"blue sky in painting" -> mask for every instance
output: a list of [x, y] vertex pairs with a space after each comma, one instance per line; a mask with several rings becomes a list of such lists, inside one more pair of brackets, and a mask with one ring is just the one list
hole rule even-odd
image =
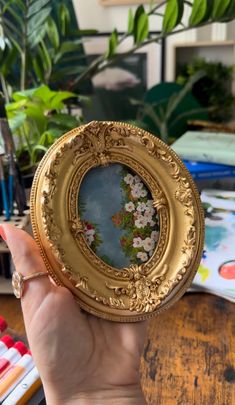
[[122, 208], [122, 201], [123, 197], [122, 190], [120, 187], [122, 165], [118, 164], [112, 164], [107, 167], [98, 167], [89, 171], [84, 178], [80, 188], [79, 197], [85, 206], [84, 212], [82, 214], [82, 219], [89, 221], [97, 225], [99, 230], [100, 236], [103, 242], [97, 249], [96, 253], [99, 257], [108, 256], [112, 263], [117, 268], [122, 268], [130, 265], [130, 260], [125, 255], [121, 248], [120, 239], [125, 232], [113, 225], [112, 216]]

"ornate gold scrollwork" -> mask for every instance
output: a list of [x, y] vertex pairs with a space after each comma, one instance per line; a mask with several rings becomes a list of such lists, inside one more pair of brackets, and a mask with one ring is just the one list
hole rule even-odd
[[[126, 124], [111, 122], [92, 122], [65, 135], [46, 155], [36, 174], [32, 190], [31, 206], [33, 230], [49, 272], [58, 284], [63, 282], [60, 275], [66, 278], [71, 285], [71, 289], [82, 307], [91, 312], [112, 320], [138, 320], [143, 319], [169, 305], [168, 300], [172, 302], [185, 291], [195, 272], [200, 260], [200, 253], [203, 247], [203, 216], [198, 195], [191, 178], [182, 163], [172, 150], [155, 137], [144, 131]], [[89, 247], [85, 240], [83, 227], [78, 210], [78, 196], [81, 183], [86, 173], [98, 165], [105, 166], [113, 163], [119, 163], [125, 165], [138, 174], [151, 192], [154, 206], [160, 218], [160, 233], [156, 248], [151, 258], [142, 265], [132, 265], [128, 268], [116, 269], [101, 260]], [[160, 183], [158, 171], [165, 174]], [[64, 205], [59, 203], [64, 197]]]

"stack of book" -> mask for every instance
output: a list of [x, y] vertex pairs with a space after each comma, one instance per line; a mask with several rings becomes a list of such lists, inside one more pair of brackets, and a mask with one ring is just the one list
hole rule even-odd
[[230, 184], [232, 189], [235, 183], [235, 134], [231, 133], [206, 132], [198, 131], [187, 131], [186, 133], [173, 143], [172, 147], [175, 151], [183, 160], [186, 166], [197, 183], [200, 189], [206, 186], [212, 186], [216, 184], [216, 188], [220, 184], [217, 180], [222, 179], [221, 185]]

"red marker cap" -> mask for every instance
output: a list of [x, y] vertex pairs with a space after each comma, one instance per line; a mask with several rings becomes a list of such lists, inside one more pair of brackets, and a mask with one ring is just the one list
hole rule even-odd
[[4, 335], [6, 336], [3, 336], [0, 340], [1, 341], [9, 348], [13, 346], [15, 342], [14, 342], [13, 338], [9, 335]]
[[28, 351], [28, 349], [23, 342], [19, 341], [15, 343], [13, 347], [13, 348], [17, 349], [22, 356]]
[[8, 327], [7, 323], [4, 318], [0, 316], [0, 332], [3, 332], [6, 328], [7, 330], [7, 325]]

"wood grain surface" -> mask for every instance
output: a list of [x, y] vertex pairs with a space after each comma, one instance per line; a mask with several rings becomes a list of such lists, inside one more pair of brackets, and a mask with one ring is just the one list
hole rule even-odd
[[[146, 342], [141, 364], [141, 373], [142, 385], [149, 405], [235, 405], [235, 305], [218, 297], [207, 294], [197, 294], [187, 294], [171, 308], [150, 321]], [[21, 312], [20, 302], [12, 296], [0, 296], [0, 315], [4, 316], [8, 322], [10, 327], [20, 334], [24, 333], [23, 319]]]

